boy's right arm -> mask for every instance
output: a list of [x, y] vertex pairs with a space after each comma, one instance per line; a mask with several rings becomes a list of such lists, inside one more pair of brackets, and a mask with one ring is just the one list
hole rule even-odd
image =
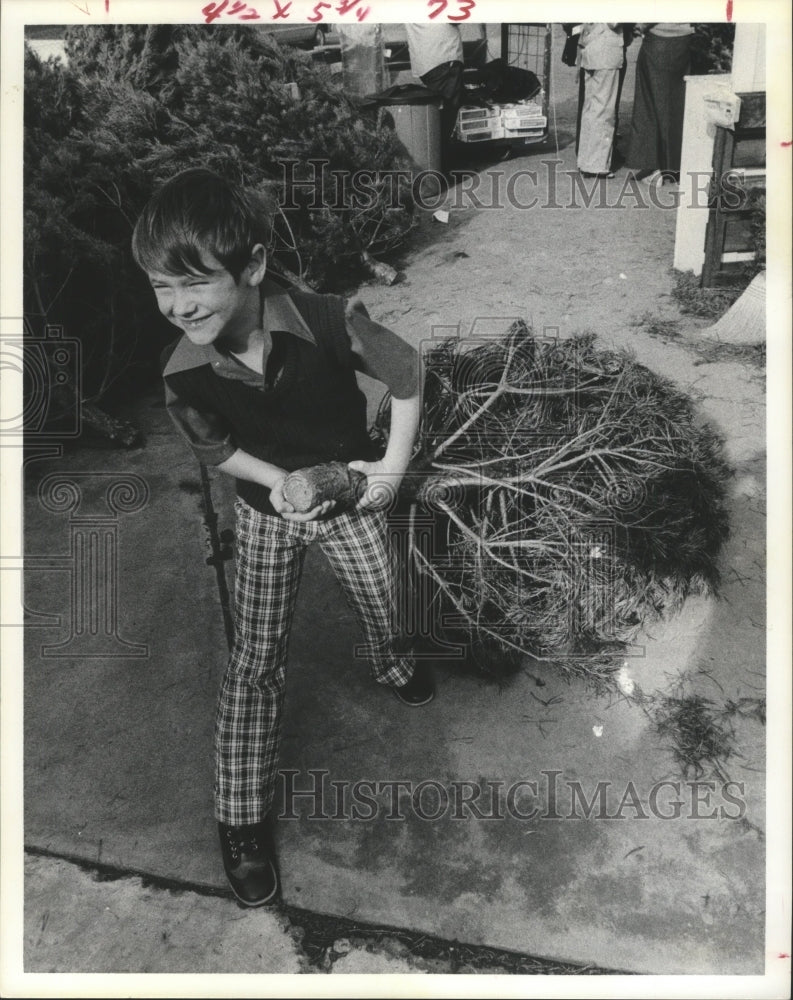
[[283, 469], [259, 459], [235, 446], [230, 433], [221, 420], [214, 415], [192, 406], [178, 396], [166, 379], [165, 384], [166, 408], [173, 422], [200, 462], [217, 468], [226, 474], [263, 485], [270, 490], [270, 502], [273, 508], [280, 516], [292, 521], [308, 521], [323, 516], [334, 506], [334, 502], [328, 501], [304, 514], [296, 513], [283, 496], [283, 483], [288, 473]]
[[325, 515], [335, 505], [335, 501], [326, 501], [307, 513], [296, 513], [293, 506], [287, 502], [283, 495], [283, 484], [288, 474], [285, 470], [259, 459], [238, 448], [230, 457], [216, 466], [221, 471], [235, 477], [258, 483], [270, 489], [270, 503], [279, 515], [289, 520], [298, 521], [309, 521]]
[[240, 449], [236, 449], [230, 457], [223, 461], [216, 464], [216, 468], [225, 473], [235, 477], [257, 483], [272, 490], [287, 475], [283, 469], [264, 461]]

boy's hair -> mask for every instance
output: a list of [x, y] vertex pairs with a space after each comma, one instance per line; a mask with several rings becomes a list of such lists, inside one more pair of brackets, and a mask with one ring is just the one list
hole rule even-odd
[[136, 263], [145, 271], [177, 275], [210, 273], [201, 259], [203, 253], [212, 254], [229, 272], [237, 283], [250, 260], [252, 247], [258, 243], [269, 246], [272, 229], [272, 210], [265, 197], [248, 191], [207, 169], [193, 168], [181, 172], [168, 180], [155, 192], [141, 213], [133, 232], [132, 249]]

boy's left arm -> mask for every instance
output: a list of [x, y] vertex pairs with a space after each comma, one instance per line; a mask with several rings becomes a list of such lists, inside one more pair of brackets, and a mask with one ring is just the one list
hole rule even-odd
[[355, 461], [348, 463], [350, 467], [367, 474], [367, 489], [359, 503], [359, 507], [385, 506], [394, 498], [410, 461], [420, 421], [420, 364], [418, 352], [392, 331], [371, 320], [365, 307], [359, 299], [354, 299], [347, 304], [346, 317], [353, 353], [358, 359], [358, 368], [387, 385], [391, 392], [391, 418], [388, 444], [384, 456], [376, 462]]
[[356, 461], [349, 463], [349, 467], [362, 472], [367, 475], [367, 488], [358, 505], [363, 508], [374, 506], [388, 506], [392, 498], [395, 498], [400, 484], [409, 464], [420, 420], [420, 397], [418, 393], [404, 400], [392, 396], [389, 441], [383, 458], [375, 462]]

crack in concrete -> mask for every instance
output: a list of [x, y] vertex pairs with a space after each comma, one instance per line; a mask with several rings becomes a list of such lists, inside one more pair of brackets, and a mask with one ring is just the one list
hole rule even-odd
[[[451, 941], [431, 935], [390, 926], [361, 923], [350, 918], [321, 914], [278, 901], [266, 909], [279, 920], [285, 934], [291, 938], [306, 973], [331, 973], [336, 962], [356, 950], [398, 958], [416, 965], [416, 971], [463, 973], [470, 971], [530, 975], [598, 975], [631, 974], [618, 970], [576, 965], [485, 946]], [[151, 888], [178, 894], [190, 893], [206, 897], [233, 899], [230, 890], [105, 863], [32, 845], [24, 845], [25, 855], [65, 862], [95, 876], [98, 881], [119, 881], [127, 879], [140, 879], [142, 888]], [[43, 934], [48, 917], [45, 913], [41, 928]]]

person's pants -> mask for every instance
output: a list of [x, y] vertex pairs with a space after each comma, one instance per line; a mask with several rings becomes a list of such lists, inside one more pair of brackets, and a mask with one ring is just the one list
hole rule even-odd
[[685, 76], [689, 69], [691, 36], [665, 38], [649, 32], [645, 36], [636, 62], [636, 82], [628, 157], [627, 164], [641, 174], [647, 174], [657, 169], [674, 174], [680, 172], [685, 100]]
[[215, 787], [215, 818], [234, 827], [262, 821], [271, 807], [276, 781], [288, 642], [306, 548], [311, 541], [317, 540], [329, 561], [360, 624], [373, 677], [378, 683], [399, 687], [411, 678], [415, 664], [411, 655], [398, 655], [393, 649], [393, 610], [396, 606], [394, 561], [387, 540], [385, 515], [378, 511], [354, 511], [326, 520], [299, 523], [257, 512], [238, 498], [236, 505], [237, 553], [235, 592], [235, 638], [219, 696], [215, 733], [216, 772]]
[[441, 64], [420, 77], [425, 86], [443, 98], [443, 104], [441, 110], [441, 132], [443, 143], [451, 137], [455, 127], [459, 109], [462, 103], [464, 91], [463, 80], [463, 63], [458, 60]]
[[[616, 144], [619, 128], [619, 114], [621, 95], [627, 68], [627, 60], [624, 59], [622, 66], [619, 71], [618, 91], [616, 100], [614, 132], [614, 145], [611, 158], [611, 170], [615, 169], [619, 165]], [[576, 156], [578, 155], [580, 139], [582, 112], [585, 100], [585, 89], [586, 71], [582, 68], [578, 69], [578, 95], [575, 148]]]
[[611, 170], [621, 78], [621, 69], [607, 69], [597, 70], [581, 69], [584, 90], [580, 118], [580, 127], [577, 150], [577, 164], [580, 171], [591, 173], [606, 173]]

